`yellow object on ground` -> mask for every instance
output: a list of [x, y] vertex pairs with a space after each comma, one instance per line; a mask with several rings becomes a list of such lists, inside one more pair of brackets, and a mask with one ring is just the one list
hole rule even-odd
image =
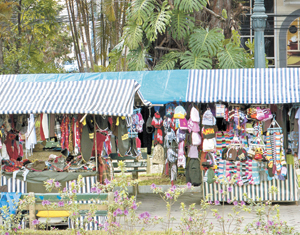
[[37, 217], [45, 217], [49, 218], [62, 217], [69, 217], [70, 213], [67, 211], [40, 211], [37, 213]]

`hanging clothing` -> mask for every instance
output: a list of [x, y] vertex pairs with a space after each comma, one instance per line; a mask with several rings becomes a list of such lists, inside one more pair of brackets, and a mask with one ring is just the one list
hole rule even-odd
[[45, 138], [45, 139], [49, 139], [49, 129], [48, 118], [48, 114], [43, 114], [42, 119], [42, 126]]
[[54, 132], [55, 126], [55, 116], [54, 114], [50, 114], [50, 120], [49, 133], [49, 137], [54, 137], [55, 135], [55, 130]]
[[36, 135], [35, 122], [34, 115], [32, 114], [30, 114], [30, 116], [28, 120], [28, 124], [27, 133], [25, 134], [26, 138], [26, 149], [28, 150], [32, 150], [37, 142]]
[[151, 125], [155, 127], [154, 140], [154, 146], [158, 144], [163, 144], [163, 133], [162, 131], [163, 121], [159, 113], [157, 112], [156, 112], [153, 117]]
[[[296, 113], [295, 118], [296, 119], [298, 119], [298, 126], [300, 126], [300, 109], [299, 107]], [[300, 159], [300, 144], [298, 144], [298, 159]], [[300, 139], [300, 130], [299, 132], [299, 141]]]
[[[44, 116], [43, 112], [41, 115], [40, 113], [40, 118], [37, 117], [38, 121], [36, 123], [36, 127], [37, 133], [39, 130], [39, 134], [42, 141], [45, 141], [46, 139], [44, 134], [43, 125], [43, 114]], [[38, 136], [38, 132], [37, 135]], [[38, 139], [40, 138], [36, 138]]]

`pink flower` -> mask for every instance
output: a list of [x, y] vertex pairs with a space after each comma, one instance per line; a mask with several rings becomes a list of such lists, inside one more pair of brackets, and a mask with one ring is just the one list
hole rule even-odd
[[118, 191], [115, 191], [114, 195], [116, 198], [119, 194]]
[[232, 187], [228, 187], [228, 192], [232, 192], [233, 188]]
[[63, 189], [63, 193], [66, 193], [67, 192], [67, 188], [66, 187]]
[[92, 221], [92, 217], [88, 217], [87, 221], [88, 220], [90, 223]]
[[63, 207], [64, 206], [64, 202], [63, 201], [59, 201], [58, 204], [59, 207]]
[[241, 201], [241, 206], [244, 206], [245, 204], [245, 202], [243, 201]]
[[48, 184], [53, 184], [54, 180], [53, 182], [53, 179], [50, 179], [48, 180], [47, 181]]
[[97, 192], [97, 188], [96, 187], [92, 187], [90, 191], [92, 192], [90, 193], [96, 193]]
[[77, 193], [77, 191], [78, 190], [74, 189], [73, 188], [72, 193]]
[[96, 193], [100, 194], [101, 193], [101, 189], [97, 188], [96, 191]]
[[219, 193], [222, 194], [223, 192], [222, 188], [221, 190], [220, 188]]
[[137, 208], [137, 205], [134, 203], [136, 202], [134, 202], [131, 208], [134, 210], [138, 209]]
[[7, 233], [6, 231], [5, 235], [9, 235], [8, 231]]
[[124, 214], [126, 217], [129, 213], [127, 209], [124, 210]]
[[106, 178], [104, 181], [105, 185], [110, 184], [110, 181]]
[[78, 230], [77, 235], [81, 235], [81, 234]]
[[123, 213], [123, 212], [119, 207], [116, 211], [118, 215], [119, 214], [122, 215]]
[[20, 230], [21, 229], [21, 225], [18, 225], [18, 229]]
[[43, 206], [48, 205], [50, 205], [51, 204], [49, 200], [43, 200], [42, 203]]
[[36, 219], [32, 221], [32, 225], [36, 225], [39, 224], [39, 221]]
[[116, 210], [115, 212], [114, 210], [113, 215], [115, 217], [118, 215]]
[[61, 187], [61, 183], [57, 181], [55, 183], [55, 187], [57, 188]]
[[231, 199], [228, 198], [227, 201], [228, 205], [229, 204], [231, 203]]
[[190, 217], [189, 217], [188, 221], [190, 221], [190, 222], [194, 220]]
[[189, 182], [188, 181], [187, 186], [189, 189], [192, 187], [192, 184]]
[[152, 190], [156, 188], [156, 185], [153, 183], [151, 186], [151, 188]]
[[259, 227], [261, 226], [261, 222], [257, 221], [259, 222], [256, 222], [256, 226]]
[[170, 192], [169, 194], [168, 192], [165, 194], [167, 198], [171, 198]]
[[220, 205], [220, 203], [217, 199], [215, 202], [215, 205]]
[[237, 206], [238, 204], [237, 200], [236, 202], [235, 200], [233, 203], [234, 206]]

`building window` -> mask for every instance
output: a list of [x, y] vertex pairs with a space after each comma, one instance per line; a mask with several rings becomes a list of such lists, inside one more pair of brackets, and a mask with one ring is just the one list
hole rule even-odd
[[[268, 66], [271, 67], [275, 67], [275, 44], [274, 21], [275, 12], [274, 7], [274, 0], [264, 0], [266, 12], [267, 16], [268, 16], [266, 24], [265, 35], [265, 50], [268, 61]], [[246, 0], [242, 2], [244, 6], [248, 6], [250, 8], [248, 12], [243, 16], [242, 15], [240, 19], [241, 21], [241, 27], [240, 31], [241, 37], [241, 42], [243, 47], [248, 50], [250, 48], [247, 48], [246, 43], [248, 39], [252, 42], [253, 42], [254, 36], [254, 31], [252, 27], [252, 22], [251, 17], [253, 13], [254, 1], [255, 0]]]
[[300, 33], [299, 29], [300, 25], [300, 17], [299, 17], [293, 21], [290, 25], [287, 32], [287, 66], [290, 67], [300, 67], [300, 40], [299, 42], [300, 37]]

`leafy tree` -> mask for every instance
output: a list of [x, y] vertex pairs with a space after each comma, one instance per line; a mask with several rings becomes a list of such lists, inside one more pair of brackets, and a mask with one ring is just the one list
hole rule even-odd
[[2, 4], [10, 4], [6, 11], [6, 19], [1, 27], [5, 27], [4, 33], [1, 29], [1, 36], [2, 46], [0, 45], [3, 56], [2, 65], [0, 68], [0, 73], [9, 73], [13, 74], [24, 73], [55, 73], [63, 71], [59, 68], [59, 64], [66, 59], [72, 42], [65, 24], [60, 21], [59, 14], [63, 8], [58, 3], [56, 0], [38, 0], [40, 1], [30, 0], [6, 1], [1, 0], [0, 7], [0, 12]]
[[213, 9], [207, 8], [207, 1], [203, 0], [133, 0], [128, 10], [127, 19], [120, 42], [110, 54], [111, 63], [116, 63], [110, 67], [115, 70], [120, 58], [128, 60], [128, 67], [124, 70], [143, 70], [197, 69], [226, 68], [234, 68], [253, 67], [253, 61], [252, 56], [246, 56], [246, 52], [240, 45], [240, 37], [238, 33], [238, 18], [245, 8], [240, 4], [236, 5], [236, 10], [234, 11], [230, 8], [220, 10], [220, 6], [227, 0], [219, 1], [218, 8], [215, 0], [212, 4]]

